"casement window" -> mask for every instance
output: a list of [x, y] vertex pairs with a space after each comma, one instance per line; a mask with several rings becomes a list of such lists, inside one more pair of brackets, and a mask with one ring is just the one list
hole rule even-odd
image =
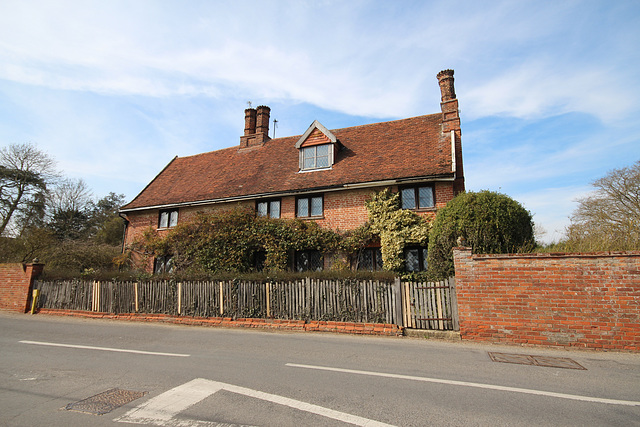
[[319, 217], [323, 217], [323, 196], [307, 196], [303, 197], [298, 197], [296, 200], [296, 216], [300, 218]]
[[281, 212], [281, 202], [280, 198], [275, 200], [263, 201], [258, 201], [256, 205], [256, 209], [258, 216], [274, 218], [280, 218]]
[[381, 248], [364, 248], [358, 253], [357, 264], [357, 269], [360, 270], [374, 271], [378, 271], [382, 270], [383, 266], [381, 251]]
[[154, 262], [154, 266], [153, 273], [156, 274], [172, 273], [174, 269], [173, 266], [173, 258], [170, 256], [163, 256], [161, 257], [157, 257]]
[[412, 272], [427, 271], [427, 258], [428, 252], [427, 248], [423, 247], [409, 247], [404, 249], [405, 261], [405, 271]]
[[159, 214], [158, 228], [164, 228], [175, 227], [178, 222], [178, 212], [177, 208], [172, 210], [161, 210]]
[[306, 147], [301, 148], [300, 168], [304, 171], [318, 169], [325, 169], [330, 168], [333, 163], [333, 144], [324, 144]]
[[401, 189], [401, 193], [402, 209], [426, 209], [435, 207], [434, 189], [432, 185], [422, 185], [424, 186], [407, 187]]
[[323, 270], [324, 264], [324, 260], [323, 256], [321, 252], [316, 250], [307, 250], [305, 251], [297, 251], [295, 254], [295, 270], [299, 272], [310, 271], [319, 271]]

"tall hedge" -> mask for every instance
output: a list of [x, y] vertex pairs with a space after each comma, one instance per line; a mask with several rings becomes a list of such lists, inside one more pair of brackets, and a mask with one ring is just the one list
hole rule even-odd
[[460, 237], [466, 240], [466, 245], [471, 247], [475, 253], [508, 253], [530, 251], [535, 246], [532, 216], [520, 203], [505, 195], [485, 190], [486, 191], [461, 193], [452, 200], [443, 208], [439, 210], [431, 229], [429, 239], [428, 269], [435, 276], [444, 278], [454, 274], [454, 270], [452, 249], [457, 245], [457, 241]]

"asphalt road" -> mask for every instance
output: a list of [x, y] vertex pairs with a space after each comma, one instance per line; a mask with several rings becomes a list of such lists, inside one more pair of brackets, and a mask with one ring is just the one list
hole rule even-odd
[[[0, 312], [0, 426], [120, 426], [136, 424], [190, 427], [246, 425], [267, 426], [411, 425], [458, 426], [627, 426], [640, 425], [640, 354], [556, 350], [443, 342], [404, 338], [387, 338], [324, 334], [286, 333], [138, 323], [13, 314]], [[487, 352], [570, 358], [587, 369], [579, 370], [493, 362]], [[64, 408], [75, 402], [74, 409], [95, 410], [95, 406], [75, 403], [113, 389], [145, 394], [100, 416]], [[101, 400], [116, 406], [124, 402], [113, 398]]]

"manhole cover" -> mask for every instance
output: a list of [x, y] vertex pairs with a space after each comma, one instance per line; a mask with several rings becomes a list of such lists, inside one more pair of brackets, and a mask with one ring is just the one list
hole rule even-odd
[[572, 369], [586, 370], [587, 369], [575, 361], [569, 358], [539, 356], [516, 354], [512, 354], [489, 352], [490, 358], [495, 362], [510, 363], [539, 366]]
[[108, 413], [117, 408], [145, 395], [148, 392], [139, 392], [114, 388], [77, 402], [68, 404], [64, 409], [98, 415], [102, 415]]

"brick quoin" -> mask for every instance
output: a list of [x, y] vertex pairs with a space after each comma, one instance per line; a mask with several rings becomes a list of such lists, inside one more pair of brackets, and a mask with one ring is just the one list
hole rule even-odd
[[12, 263], [10, 264], [0, 264], [0, 309], [22, 312], [23, 313], [30, 309], [31, 294], [34, 280], [42, 273], [44, 265], [36, 263], [30, 264]]
[[505, 254], [498, 255], [472, 254], [470, 248], [454, 248], [454, 256], [461, 339], [528, 345], [615, 350], [640, 351], [640, 251], [620, 252]]

